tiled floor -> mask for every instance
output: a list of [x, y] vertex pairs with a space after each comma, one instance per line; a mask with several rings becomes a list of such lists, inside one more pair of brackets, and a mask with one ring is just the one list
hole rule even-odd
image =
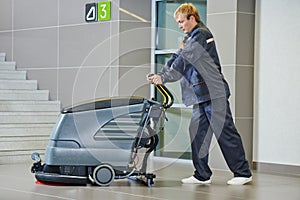
[[15, 200], [19, 199], [26, 200], [90, 200], [111, 199], [126, 200], [154, 199], [161, 200], [169, 199], [176, 200], [190, 200], [194, 199], [213, 200], [223, 200], [256, 199], [263, 200], [268, 199], [277, 200], [300, 200], [300, 176], [289, 176], [270, 174], [259, 173], [253, 172], [254, 181], [250, 184], [242, 186], [232, 186], [226, 185], [226, 181], [231, 178], [231, 172], [225, 171], [213, 170], [212, 184], [208, 186], [181, 184], [180, 179], [191, 175], [193, 168], [189, 162], [176, 161], [168, 159], [158, 159], [154, 159], [152, 166], [157, 176], [154, 186], [149, 188], [142, 184], [128, 179], [118, 180], [114, 181], [109, 187], [101, 187], [89, 185], [87, 186], [53, 186], [36, 184], [34, 177], [30, 172], [31, 163], [12, 165], [0, 165], [0, 200]]

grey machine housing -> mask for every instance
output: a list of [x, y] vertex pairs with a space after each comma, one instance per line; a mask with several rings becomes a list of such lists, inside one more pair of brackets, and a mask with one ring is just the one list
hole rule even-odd
[[151, 186], [155, 177], [154, 173], [147, 173], [147, 160], [149, 155], [156, 147], [158, 143], [158, 134], [163, 130], [165, 115], [165, 110], [171, 106], [173, 102], [173, 97], [164, 85], [157, 86], [164, 99], [163, 103], [135, 96], [106, 98], [80, 104], [62, 109], [52, 133], [44, 155], [44, 163], [42, 163], [39, 153], [34, 152], [31, 157], [35, 161], [31, 169], [38, 181], [50, 183], [82, 184], [93, 183], [102, 186], [110, 185], [114, 179], [133, 177], [143, 177], [147, 185]]

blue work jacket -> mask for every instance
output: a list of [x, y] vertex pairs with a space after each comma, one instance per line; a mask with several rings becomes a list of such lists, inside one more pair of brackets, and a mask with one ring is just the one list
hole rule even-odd
[[173, 54], [159, 73], [161, 75], [163, 83], [170, 82], [174, 82], [180, 80], [183, 103], [187, 106], [206, 102], [213, 99], [225, 97], [227, 98], [230, 96], [230, 92], [228, 84], [224, 78], [221, 69], [221, 67], [216, 48], [215, 42], [213, 36], [209, 30], [205, 25], [201, 24], [200, 26], [196, 26], [186, 37], [185, 46], [183, 49], [179, 49], [176, 53]]

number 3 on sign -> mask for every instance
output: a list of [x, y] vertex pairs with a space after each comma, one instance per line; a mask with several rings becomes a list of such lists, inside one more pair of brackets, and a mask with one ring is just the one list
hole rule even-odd
[[111, 6], [110, 2], [98, 2], [98, 21], [110, 20], [111, 16]]

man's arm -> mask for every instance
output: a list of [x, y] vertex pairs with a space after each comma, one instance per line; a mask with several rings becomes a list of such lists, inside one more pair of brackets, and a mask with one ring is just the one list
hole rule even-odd
[[183, 48], [185, 47], [185, 42], [187, 39], [187, 37], [185, 37], [185, 39], [182, 43], [180, 49], [175, 53], [172, 56], [167, 62], [161, 70], [161, 71], [154, 75], [148, 76], [147, 75], [147, 80], [151, 83], [158, 84], [162, 84], [168, 82], [174, 82], [178, 80], [183, 76], [183, 72], [185, 67], [185, 63], [182, 56], [180, 56]]
[[[178, 80], [183, 76], [182, 73], [184, 71], [179, 71], [179, 70], [174, 68], [175, 65], [174, 64], [178, 65], [179, 61], [178, 62], [179, 57], [178, 53], [179, 55], [181, 51], [180, 49], [178, 52], [172, 55], [172, 56], [167, 62], [158, 74], [159, 75], [161, 76], [162, 82], [163, 83], [170, 82], [174, 82]], [[183, 69], [183, 64], [182, 67]]]

